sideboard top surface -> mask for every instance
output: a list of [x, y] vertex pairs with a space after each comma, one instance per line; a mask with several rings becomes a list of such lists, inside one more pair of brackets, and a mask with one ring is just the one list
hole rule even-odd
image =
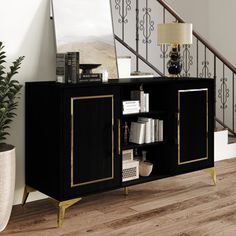
[[149, 84], [163, 84], [169, 83], [171, 84], [176, 83], [180, 84], [183, 82], [190, 81], [194, 83], [194, 82], [207, 81], [213, 81], [213, 79], [211, 78], [201, 78], [185, 77], [181, 78], [159, 77], [155, 77], [151, 78], [142, 78], [122, 79], [116, 79], [110, 80], [107, 82], [80, 82], [76, 84], [60, 83], [59, 83], [55, 81], [42, 81], [26, 82], [26, 84], [34, 84], [49, 85], [57, 86], [61, 88], [82, 87], [98, 86], [96, 87], [105, 86], [118, 86], [116, 85], [123, 86], [135, 84], [144, 84], [142, 83]]

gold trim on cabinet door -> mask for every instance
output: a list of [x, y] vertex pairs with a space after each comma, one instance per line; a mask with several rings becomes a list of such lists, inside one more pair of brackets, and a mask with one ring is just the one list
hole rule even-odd
[[[75, 97], [71, 97], [71, 156], [71, 169], [71, 187], [83, 186], [84, 185], [100, 182], [108, 180], [114, 179], [114, 95], [98, 95], [96, 96], [91, 96]], [[112, 104], [112, 111], [111, 109], [112, 115], [112, 126], [111, 130], [112, 134], [112, 157], [111, 155], [112, 161], [112, 175], [106, 178], [98, 179], [81, 183], [74, 183], [74, 178], [73, 174], [74, 170], [74, 157], [73, 153], [74, 145], [74, 101], [77, 100], [96, 99], [100, 99], [103, 98], [111, 98]]]
[[121, 139], [120, 135], [121, 137], [120, 133], [121, 135], [120, 126], [120, 122], [121, 124], [120, 119], [118, 119], [118, 155], [122, 154], [121, 153], [121, 142], [120, 137]]
[[[192, 89], [182, 90], [178, 90], [178, 105], [177, 122], [177, 127], [178, 151], [178, 165], [180, 165], [187, 164], [204, 160], [207, 160], [209, 155], [208, 154], [208, 89], [206, 88], [202, 88], [200, 89]], [[181, 112], [180, 99], [181, 93], [186, 92], [193, 92], [196, 91], [206, 91], [206, 152], [207, 156], [202, 158], [192, 160], [188, 161], [181, 162], [180, 151], [180, 118]]]

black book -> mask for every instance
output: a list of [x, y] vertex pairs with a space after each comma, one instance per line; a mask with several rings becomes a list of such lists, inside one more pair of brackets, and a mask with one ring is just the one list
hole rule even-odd
[[86, 74], [82, 73], [81, 75], [80, 73], [80, 80], [87, 79], [102, 79], [102, 73], [92, 73]]
[[68, 83], [77, 83], [79, 78], [79, 52], [68, 52], [67, 55], [67, 62], [68, 78]]
[[56, 56], [56, 81], [60, 83], [66, 83], [67, 81], [67, 54], [65, 53], [57, 53]]

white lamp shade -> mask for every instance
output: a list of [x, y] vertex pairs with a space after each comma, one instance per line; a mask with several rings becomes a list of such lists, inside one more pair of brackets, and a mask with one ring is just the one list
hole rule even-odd
[[157, 40], [158, 44], [192, 44], [192, 24], [190, 23], [168, 23], [164, 24], [158, 24], [157, 29]]

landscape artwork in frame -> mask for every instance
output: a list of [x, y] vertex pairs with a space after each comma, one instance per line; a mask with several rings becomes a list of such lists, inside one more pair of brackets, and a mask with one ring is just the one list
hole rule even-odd
[[109, 79], [113, 79], [118, 78], [117, 73], [116, 53], [115, 48], [113, 29], [111, 13], [110, 0], [52, 0], [52, 11], [54, 22], [57, 52], [58, 53], [63, 53], [76, 51], [80, 52], [80, 64], [102, 64], [99, 68], [93, 70], [93, 72], [99, 72], [103, 70], [108, 70]]

